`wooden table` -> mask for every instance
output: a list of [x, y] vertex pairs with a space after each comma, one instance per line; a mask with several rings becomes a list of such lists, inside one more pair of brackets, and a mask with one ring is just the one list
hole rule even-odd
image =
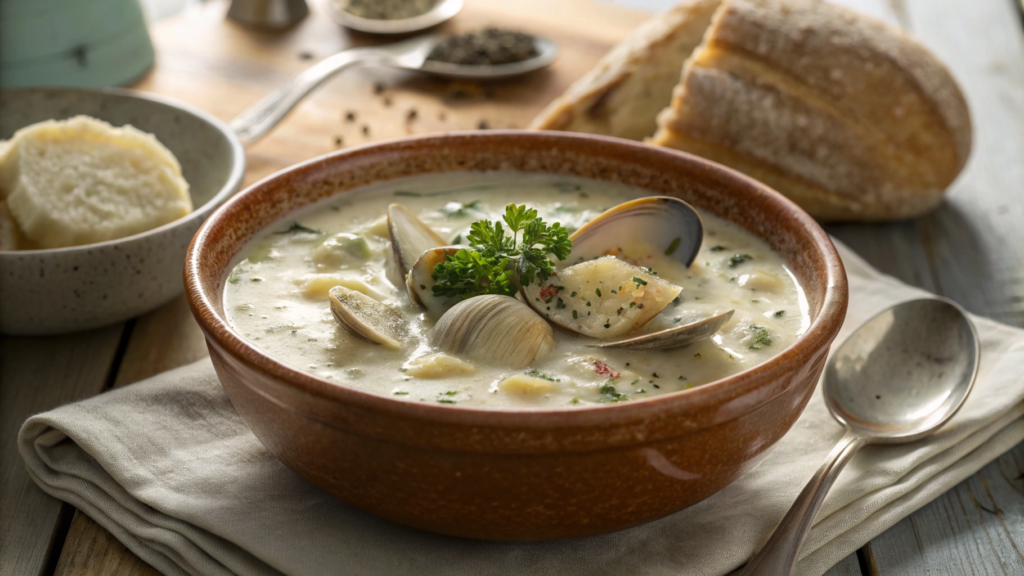
[[[891, 224], [830, 226], [829, 230], [886, 273], [958, 301], [971, 311], [1013, 325], [1024, 326], [1024, 99], [1024, 35], [1015, 0], [845, 0], [882, 14], [919, 37], [946, 61], [967, 92], [976, 125], [972, 159], [941, 208], [924, 219]], [[0, 342], [0, 575], [143, 574], [154, 572], [87, 516], [40, 491], [29, 479], [15, 447], [16, 431], [29, 415], [122, 386], [205, 356], [203, 339], [181, 297], [134, 321], [85, 333], [45, 338], [3, 338]], [[554, 37], [564, 46], [564, 55], [552, 70], [530, 77], [526, 82], [493, 86], [450, 85], [380, 70], [353, 70], [330, 82], [266, 139], [249, 149], [246, 184], [290, 164], [345, 146], [408, 134], [475, 127], [482, 119], [493, 127], [523, 126], [541, 106], [585, 70], [646, 15], [578, 0], [525, 0], [490, 3], [471, 0], [456, 22], [461, 29], [494, 22]], [[828, 574], [1024, 574], [1024, 448], [1022, 444], [878, 537], [833, 568]], [[137, 86], [198, 105], [227, 120], [313, 60], [370, 39], [341, 32], [318, 11], [286, 34], [258, 34], [222, 22], [223, 4], [214, 4], [158, 24], [152, 32], [159, 53], [157, 67]], [[348, 110], [356, 113], [356, 121], [344, 121]], [[374, 83], [381, 83], [385, 92], [374, 94]]]

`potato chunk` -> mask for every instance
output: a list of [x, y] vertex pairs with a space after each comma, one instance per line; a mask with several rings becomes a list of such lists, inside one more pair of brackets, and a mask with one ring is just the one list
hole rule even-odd
[[329, 290], [336, 286], [341, 286], [361, 293], [378, 301], [386, 300], [387, 296], [374, 289], [361, 279], [341, 274], [308, 274], [301, 277], [299, 281], [305, 292], [309, 296], [320, 298], [327, 298]]
[[415, 358], [406, 363], [403, 367], [406, 374], [414, 377], [427, 379], [442, 378], [472, 374], [476, 371], [473, 364], [443, 353], [437, 353]]
[[498, 383], [498, 389], [506, 393], [524, 396], [540, 396], [555, 391], [557, 387], [556, 383], [545, 379], [521, 373], [510, 376], [504, 379]]
[[738, 284], [743, 287], [756, 291], [779, 293], [783, 292], [785, 288], [783, 281], [775, 275], [760, 270], [756, 270], [749, 273], [740, 275], [738, 279]]
[[534, 285], [525, 289], [523, 294], [530, 305], [556, 324], [571, 331], [601, 339], [616, 338], [638, 329], [659, 313], [681, 292], [682, 288], [674, 285], [643, 269], [612, 257], [604, 257], [574, 265], [564, 269], [540, 286]]

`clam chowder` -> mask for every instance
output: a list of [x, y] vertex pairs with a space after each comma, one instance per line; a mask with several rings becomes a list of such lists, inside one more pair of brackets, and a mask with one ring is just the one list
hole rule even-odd
[[[229, 322], [246, 340], [281, 362], [343, 385], [409, 401], [487, 407], [558, 408], [637, 400], [691, 388], [746, 370], [781, 352], [809, 327], [810, 318], [802, 290], [777, 254], [766, 243], [737, 226], [669, 198], [651, 198], [648, 191], [615, 183], [553, 175], [502, 172], [425, 175], [375, 184], [292, 214], [252, 239], [228, 277], [224, 295]], [[551, 269], [527, 254], [527, 239], [550, 257]], [[564, 246], [564, 261], [547, 252], [547, 242]], [[508, 204], [523, 205], [527, 211], [503, 218]], [[502, 260], [502, 255], [521, 241], [523, 254]], [[486, 242], [500, 253], [488, 257]]]

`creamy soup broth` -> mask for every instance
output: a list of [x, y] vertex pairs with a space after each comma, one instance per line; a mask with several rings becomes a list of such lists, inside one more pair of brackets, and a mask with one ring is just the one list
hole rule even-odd
[[[557, 408], [636, 400], [695, 387], [753, 367], [786, 349], [810, 325], [807, 304], [798, 283], [777, 254], [763, 241], [735, 225], [703, 212], [704, 239], [695, 262], [688, 269], [659, 253], [637, 263], [683, 289], [679, 296], [639, 332], [646, 332], [688, 323], [734, 308], [733, 317], [714, 337], [670, 351], [600, 350], [587, 346], [597, 341], [555, 329], [556, 348], [523, 371], [437, 354], [426, 341], [435, 319], [410, 300], [392, 253], [385, 215], [389, 204], [400, 201], [451, 244], [463, 243], [471, 222], [482, 219], [498, 220], [508, 202], [535, 207], [543, 219], [576, 229], [609, 207], [651, 194], [645, 190], [613, 183], [554, 175], [494, 172], [428, 175], [376, 184], [292, 214], [256, 237], [245, 249], [229, 277], [224, 296], [228, 320], [251, 343], [282, 362], [336, 383], [409, 401], [492, 407]], [[410, 321], [410, 337], [400, 350], [389, 349], [348, 333], [330, 312], [327, 290], [338, 285], [357, 290], [397, 310]], [[354, 233], [358, 258], [339, 257], [336, 233]]]

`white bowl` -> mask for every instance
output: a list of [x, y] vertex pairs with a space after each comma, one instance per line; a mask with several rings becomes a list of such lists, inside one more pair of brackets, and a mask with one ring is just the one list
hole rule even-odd
[[69, 248], [20, 251], [0, 251], [0, 333], [14, 335], [39, 335], [79, 331], [124, 321], [158, 307], [183, 292], [183, 259], [191, 239], [206, 217], [240, 187], [245, 168], [244, 148], [227, 125], [207, 113], [172, 100], [124, 89], [35, 88], [0, 91], [0, 139], [5, 139], [24, 126], [48, 119], [64, 119], [83, 113], [119, 126], [129, 124], [154, 135], [177, 156], [190, 189], [194, 211], [185, 217], [149, 231], [116, 240]]

